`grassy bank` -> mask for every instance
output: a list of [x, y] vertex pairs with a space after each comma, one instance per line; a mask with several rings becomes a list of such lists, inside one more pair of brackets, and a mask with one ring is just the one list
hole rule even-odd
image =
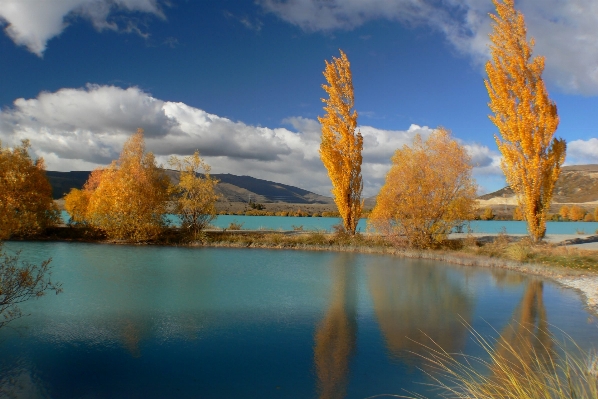
[[[507, 265], [513, 264], [557, 267], [584, 272], [598, 272], [598, 251], [585, 251], [555, 244], [545, 243], [534, 245], [525, 237], [513, 237], [502, 233], [495, 236], [476, 237], [472, 235], [463, 238], [446, 240], [435, 247], [427, 250], [414, 250], [405, 246], [393, 245], [382, 236], [371, 234], [357, 234], [353, 236], [342, 233], [329, 233], [322, 231], [295, 231], [279, 232], [275, 231], [217, 230], [204, 231], [192, 240], [178, 228], [167, 228], [157, 240], [141, 244], [268, 248], [289, 249], [348, 251], [370, 253], [389, 253], [397, 255], [435, 259], [468, 265], [493, 266], [499, 261]], [[114, 243], [125, 243], [118, 241], [109, 241], [102, 233], [89, 228], [73, 227], [55, 227], [47, 230], [45, 234], [34, 239], [41, 240], [65, 240]]]

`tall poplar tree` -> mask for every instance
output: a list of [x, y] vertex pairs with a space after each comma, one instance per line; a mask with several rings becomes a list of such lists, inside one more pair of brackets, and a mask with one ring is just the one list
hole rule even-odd
[[499, 130], [502, 140], [495, 135], [496, 142], [503, 156], [501, 166], [507, 181], [516, 194], [524, 217], [528, 224], [528, 231], [535, 242], [540, 241], [545, 235], [545, 224], [553, 193], [554, 186], [565, 158], [566, 144], [563, 139], [552, 139], [559, 122], [556, 104], [550, 100], [541, 76], [544, 69], [544, 57], [539, 56], [531, 58], [534, 40], [527, 41], [527, 34], [523, 15], [514, 8], [514, 0], [493, 0], [498, 15], [490, 15], [494, 22], [491, 36], [491, 60], [486, 63], [488, 78], [485, 83], [490, 99], [489, 107], [494, 114], [489, 117]]
[[326, 112], [325, 117], [317, 117], [322, 127], [322, 139], [320, 147], [320, 157], [327, 170], [333, 186], [332, 193], [339, 212], [343, 220], [343, 225], [347, 232], [354, 234], [361, 215], [363, 204], [361, 197], [363, 186], [361, 171], [363, 140], [360, 132], [355, 133], [358, 115], [354, 108], [354, 94], [349, 61], [345, 53], [340, 49], [340, 58], [333, 57], [332, 62], [325, 61], [326, 65], [323, 73], [328, 84], [321, 85], [328, 95], [328, 99], [321, 99], [327, 105], [323, 108]]

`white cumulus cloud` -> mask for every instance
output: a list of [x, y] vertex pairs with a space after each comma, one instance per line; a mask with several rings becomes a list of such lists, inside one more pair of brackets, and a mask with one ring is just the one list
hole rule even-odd
[[[488, 0], [445, 0], [441, 2], [432, 0], [257, 0], [262, 8], [277, 15], [282, 19], [307, 31], [351, 30], [371, 20], [386, 19], [412, 26], [426, 25], [442, 33], [461, 52], [470, 56], [476, 64], [480, 64], [488, 59], [488, 34], [491, 30], [489, 13], [494, 11], [492, 2]], [[598, 29], [598, 2], [594, 0], [518, 0], [515, 5], [525, 15], [528, 34], [536, 39], [535, 54], [546, 55], [546, 77], [567, 92], [594, 95], [598, 94]]]
[[[96, 29], [100, 30], [104, 29], [119, 30], [118, 24], [109, 18], [114, 11], [140, 12], [153, 14], [162, 18], [164, 17], [157, 0], [1, 0], [0, 5], [0, 22], [6, 23], [5, 32], [16, 44], [24, 46], [37, 55], [42, 56], [49, 40], [61, 34], [68, 25], [70, 20], [75, 17], [80, 17], [90, 20]], [[126, 31], [139, 31], [130, 20], [128, 25], [122, 29]]]
[[567, 143], [566, 165], [583, 164], [598, 164], [598, 138], [592, 138], [588, 140], [575, 140]]
[[[211, 166], [213, 173], [234, 173], [289, 184], [325, 195], [330, 195], [330, 181], [319, 158], [320, 126], [316, 120], [299, 117], [288, 118], [284, 122], [290, 128], [273, 128], [254, 126], [214, 115], [182, 103], [162, 101], [135, 87], [125, 89], [112, 86], [89, 85], [78, 89], [62, 89], [54, 93], [43, 92], [33, 99], [16, 99], [12, 106], [0, 111], [0, 139], [4, 145], [16, 145], [23, 139], [30, 139], [34, 155], [44, 157], [49, 170], [90, 170], [98, 166], [107, 164], [118, 156], [126, 139], [140, 127], [146, 131], [146, 148], [156, 154], [158, 161], [165, 164], [171, 155], [190, 155], [197, 149]], [[369, 126], [358, 127], [364, 138], [362, 174], [364, 178], [364, 196], [371, 196], [377, 193], [390, 167], [390, 159], [396, 149], [411, 143], [416, 133], [427, 138], [434, 130], [425, 126], [411, 125], [407, 130], [384, 130]], [[483, 177], [500, 175], [498, 154], [483, 145], [465, 143], [475, 165], [474, 173]]]

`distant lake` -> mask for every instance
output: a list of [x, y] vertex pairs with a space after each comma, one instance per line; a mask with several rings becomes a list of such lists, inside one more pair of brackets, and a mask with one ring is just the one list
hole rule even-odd
[[[271, 216], [251, 216], [221, 215], [211, 223], [217, 228], [227, 228], [232, 222], [242, 224], [242, 229], [249, 230], [278, 230], [289, 231], [301, 227], [305, 230], [316, 230], [333, 231], [333, 226], [342, 223], [340, 218], [316, 217], [293, 217]], [[504, 229], [508, 234], [527, 234], [527, 227], [525, 222], [517, 221], [469, 221], [473, 233], [499, 233]], [[598, 228], [598, 222], [547, 222], [547, 234], [575, 234], [579, 231], [584, 231], [588, 234], [594, 234]], [[367, 219], [361, 219], [358, 225], [358, 231], [365, 232], [367, 227]], [[62, 217], [66, 223], [69, 218], [68, 213], [62, 211]], [[174, 225], [179, 221], [176, 217], [170, 216], [170, 220]]]
[[84, 243], [6, 242], [6, 251], [22, 250], [21, 257], [34, 263], [52, 257], [54, 279], [63, 282], [64, 292], [24, 303], [23, 309], [32, 314], [0, 330], [0, 396], [40, 398], [362, 398], [384, 393], [405, 394], [409, 391], [434, 396], [423, 383], [429, 382], [424, 372], [429, 370], [418, 356], [428, 336], [450, 352], [482, 355], [460, 320], [469, 323], [486, 338], [508, 337], [510, 330], [522, 325], [536, 326], [523, 332], [524, 350], [534, 344], [547, 346], [567, 333], [586, 349], [597, 346], [598, 326], [575, 292], [536, 278], [503, 270], [453, 266], [439, 262], [403, 259], [381, 255], [273, 250], [108, 245]]

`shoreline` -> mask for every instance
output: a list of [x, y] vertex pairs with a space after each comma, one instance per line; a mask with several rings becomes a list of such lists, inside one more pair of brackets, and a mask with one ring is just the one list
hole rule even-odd
[[[476, 254], [458, 253], [447, 250], [419, 250], [393, 247], [360, 245], [318, 244], [287, 243], [275, 244], [264, 242], [236, 242], [224, 240], [218, 241], [217, 236], [213, 242], [206, 242], [196, 241], [185, 243], [176, 242], [138, 243], [124, 241], [103, 239], [98, 237], [66, 237], [48, 236], [43, 238], [22, 240], [14, 239], [9, 242], [28, 241], [81, 242], [114, 245], [150, 245], [216, 248], [249, 248], [279, 250], [288, 250], [350, 252], [367, 254], [388, 255], [404, 258], [433, 260], [461, 266], [503, 269], [551, 280], [559, 285], [577, 292], [581, 297], [587, 310], [598, 318], [598, 272], [589, 270], [582, 270], [568, 267], [533, 263], [526, 263], [497, 257], [493, 257]], [[567, 235], [550, 235], [545, 238], [547, 242], [583, 250], [586, 245], [590, 245], [588, 252], [594, 252], [598, 247], [598, 235], [577, 236], [573, 239]], [[225, 232], [237, 235], [266, 234], [300, 235], [310, 233], [297, 231], [273, 232], [240, 230]], [[488, 234], [478, 234], [478, 238], [491, 237], [497, 237], [498, 234], [486, 233]], [[525, 235], [509, 234], [511, 238], [518, 239]], [[452, 239], [459, 239], [462, 234], [452, 234]], [[206, 231], [207, 233], [225, 233], [221, 231]], [[584, 238], [586, 243], [579, 244]]]
[[469, 254], [456, 254], [444, 251], [404, 249], [360, 246], [336, 246], [300, 245], [292, 246], [255, 244], [245, 245], [223, 241], [212, 243], [192, 243], [187, 246], [193, 247], [236, 248], [248, 248], [282, 250], [326, 251], [337, 252], [352, 252], [356, 253], [397, 256], [401, 258], [434, 260], [461, 266], [471, 267], [492, 268], [508, 270], [548, 279], [566, 288], [576, 291], [581, 297], [588, 311], [598, 318], [598, 273], [590, 271], [577, 270], [571, 268], [520, 262], [498, 258]]

